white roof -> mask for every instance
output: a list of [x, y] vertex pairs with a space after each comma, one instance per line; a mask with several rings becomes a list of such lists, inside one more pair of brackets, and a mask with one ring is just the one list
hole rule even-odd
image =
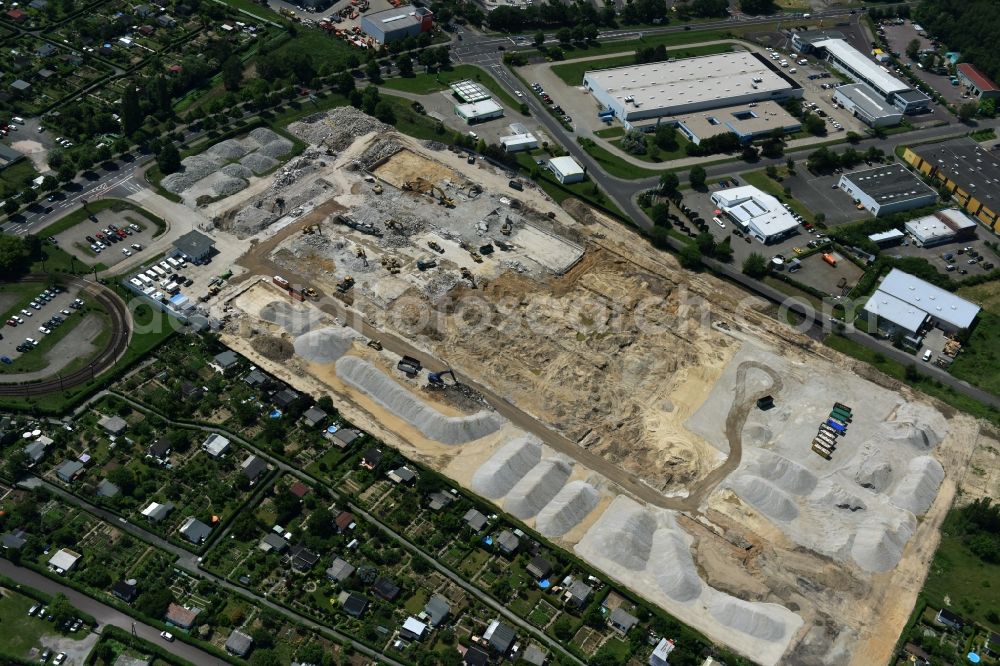
[[885, 101], [883, 97], [866, 83], [856, 83], [836, 87], [834, 96], [842, 96], [850, 101], [874, 119], [892, 117], [901, 115], [900, 111]]
[[743, 224], [754, 228], [766, 237], [784, 233], [796, 227], [798, 223], [790, 212], [782, 206], [778, 199], [753, 186], [741, 186], [718, 191], [712, 194], [712, 200], [729, 215]]
[[889, 74], [876, 62], [870, 59], [850, 45], [844, 39], [829, 39], [813, 43], [814, 48], [823, 48], [834, 58], [858, 73], [880, 92], [887, 96], [893, 92], [898, 92], [911, 89], [909, 86]]
[[202, 446], [203, 449], [211, 455], [217, 456], [224, 452], [228, 447], [230, 443], [228, 439], [214, 432], [205, 442]]
[[872, 234], [868, 236], [870, 241], [877, 243], [903, 238], [905, 235], [900, 229], [892, 229], [888, 231]]
[[[729, 99], [733, 97], [756, 94], [765, 96], [769, 93], [791, 89], [793, 85], [751, 52], [742, 51], [586, 72], [584, 78], [593, 89], [602, 91], [625, 105], [625, 110], [659, 109]], [[625, 99], [631, 97], [635, 104], [625, 104]]]
[[426, 628], [426, 624], [411, 616], [403, 623], [403, 629], [412, 633], [418, 637], [422, 635]]
[[506, 146], [514, 146], [537, 143], [537, 139], [532, 133], [523, 133], [500, 137], [500, 144]]
[[50, 559], [48, 563], [49, 565], [66, 571], [70, 570], [81, 557], [81, 555], [73, 551], [66, 549], [59, 549]]
[[656, 647], [653, 652], [654, 656], [661, 659], [666, 660], [668, 655], [672, 652], [675, 646], [674, 642], [663, 637]]
[[912, 332], [917, 331], [923, 324], [927, 316], [926, 312], [880, 290], [876, 290], [863, 308], [868, 312], [893, 323], [900, 327]]
[[483, 85], [471, 80], [464, 80], [450, 84], [449, 88], [465, 102], [470, 103], [485, 100], [491, 98], [491, 94]]
[[463, 116], [467, 118], [473, 118], [481, 116], [494, 114], [503, 111], [503, 107], [492, 99], [487, 99], [473, 103], [457, 105], [456, 110]]
[[949, 209], [908, 221], [905, 225], [907, 231], [916, 238], [923, 243], [937, 239], [953, 237], [957, 232], [975, 227], [977, 223], [956, 209]]
[[570, 156], [562, 156], [549, 159], [549, 164], [550, 168], [556, 171], [564, 177], [572, 175], [584, 174], [583, 168]]
[[892, 269], [879, 286], [878, 290], [920, 309], [939, 320], [959, 328], [968, 328], [982, 308], [958, 296], [898, 269]]

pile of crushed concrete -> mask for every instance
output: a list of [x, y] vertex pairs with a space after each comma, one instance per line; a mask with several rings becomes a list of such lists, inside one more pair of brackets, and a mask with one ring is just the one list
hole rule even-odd
[[312, 145], [323, 146], [337, 152], [342, 151], [351, 145], [356, 138], [373, 133], [385, 133], [393, 128], [351, 106], [344, 106], [329, 111], [310, 115], [288, 126], [288, 130], [294, 135]]
[[168, 191], [175, 194], [183, 194], [194, 188], [202, 190], [202, 195], [217, 199], [232, 195], [247, 187], [252, 176], [262, 174], [276, 167], [294, 148], [293, 143], [267, 128], [257, 128], [243, 138], [225, 140], [213, 145], [200, 154], [182, 159], [182, 170], [164, 177], [160, 184]]

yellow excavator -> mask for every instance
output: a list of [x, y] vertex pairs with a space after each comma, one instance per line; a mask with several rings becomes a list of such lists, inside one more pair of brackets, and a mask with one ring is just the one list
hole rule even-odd
[[440, 187], [434, 186], [433, 191], [437, 196], [438, 203], [445, 206], [449, 208], [454, 208], [455, 204], [454, 200], [446, 195]]

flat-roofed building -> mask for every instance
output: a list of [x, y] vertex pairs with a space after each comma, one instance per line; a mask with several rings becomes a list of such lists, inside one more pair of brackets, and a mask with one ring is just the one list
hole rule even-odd
[[586, 178], [586, 173], [583, 168], [570, 156], [563, 156], [550, 159], [548, 163], [549, 169], [560, 183], [567, 184], [584, 181]]
[[433, 13], [427, 7], [416, 7], [412, 5], [408, 5], [369, 14], [362, 18], [360, 26], [363, 32], [374, 39], [380, 44], [384, 44], [431, 31], [433, 27]]
[[678, 116], [675, 121], [678, 128], [692, 143], [699, 144], [705, 139], [729, 132], [736, 134], [742, 144], [770, 135], [776, 128], [787, 134], [801, 129], [801, 122], [775, 102], [766, 101], [750, 105], [745, 104]]
[[499, 141], [502, 148], [507, 152], [517, 152], [525, 150], [532, 150], [538, 147], [538, 141], [534, 134], [530, 133], [517, 134], [501, 137]]
[[866, 84], [903, 113], [915, 113], [929, 108], [930, 98], [923, 93], [914, 89], [889, 73], [888, 69], [856, 49], [845, 40], [835, 38], [812, 42], [812, 47], [836, 67], [856, 81]]
[[871, 316], [875, 316], [877, 329], [884, 331], [901, 330], [915, 336], [927, 322], [949, 333], [954, 333], [971, 327], [980, 311], [981, 307], [952, 293], [898, 269], [892, 269], [879, 285], [864, 307], [871, 323]]
[[897, 125], [902, 121], [903, 113], [889, 103], [871, 87], [864, 83], [856, 83], [836, 87], [834, 93], [834, 99], [857, 118], [870, 127], [884, 127]]
[[948, 191], [965, 211], [995, 232], [1000, 232], [1000, 151], [986, 149], [970, 138], [961, 138], [939, 143], [905, 148], [903, 159], [923, 174], [932, 178]]
[[724, 215], [746, 232], [751, 233], [766, 244], [772, 243], [791, 235], [797, 228], [798, 222], [794, 217], [781, 203], [778, 199], [753, 186], [742, 186], [720, 190], [712, 193], [711, 200], [720, 208]]
[[969, 239], [975, 236], [975, 230], [978, 225], [975, 221], [957, 209], [946, 209], [935, 213], [908, 221], [905, 225], [906, 232], [910, 234], [918, 245], [925, 247], [930, 247], [950, 242]]
[[961, 85], [965, 86], [977, 99], [994, 99], [1000, 97], [1000, 87], [992, 80], [970, 63], [961, 63], [956, 66], [956, 75]]
[[472, 124], [498, 118], [504, 116], [504, 110], [502, 106], [492, 99], [488, 99], [472, 103], [455, 105], [454, 112], [468, 124]]
[[483, 85], [471, 80], [465, 80], [449, 84], [449, 86], [455, 96], [464, 103], [468, 104], [486, 100], [492, 97], [491, 93]]
[[590, 71], [585, 73], [583, 83], [598, 104], [614, 113], [626, 128], [653, 128], [655, 119], [754, 102], [801, 97], [804, 92], [798, 84], [760, 56], [751, 52], [742, 51], [661, 62]]
[[817, 30], [809, 30], [796, 32], [792, 34], [792, 46], [799, 52], [808, 54], [816, 51], [815, 44], [821, 42], [832, 39], [844, 39], [845, 36], [843, 32], [836, 30], [819, 29]]
[[841, 190], [859, 202], [875, 216], [889, 214], [935, 204], [938, 197], [937, 193], [901, 164], [890, 164], [841, 175], [838, 185]]

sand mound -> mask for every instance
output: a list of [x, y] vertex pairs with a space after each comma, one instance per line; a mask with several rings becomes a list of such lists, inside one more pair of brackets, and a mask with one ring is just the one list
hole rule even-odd
[[921, 450], [928, 450], [936, 446], [943, 438], [928, 423], [908, 422], [888, 423], [888, 438], [904, 442]]
[[727, 595], [716, 595], [709, 604], [709, 610], [715, 619], [734, 630], [750, 635], [759, 640], [772, 641], [780, 641], [786, 633], [786, 627], [783, 621], [774, 617], [766, 611], [766, 606], [743, 601]]
[[884, 492], [889, 485], [892, 479], [892, 466], [890, 462], [885, 460], [879, 461], [869, 460], [863, 462], [868, 464], [859, 464], [854, 473], [854, 479], [858, 485], [876, 492]]
[[576, 480], [565, 485], [556, 495], [537, 515], [535, 521], [535, 527], [546, 537], [556, 537], [564, 535], [575, 527], [598, 505], [600, 498], [598, 491], [591, 485], [581, 480]]
[[703, 586], [687, 544], [678, 530], [661, 528], [653, 534], [652, 563], [657, 581], [662, 591], [676, 601], [687, 602], [696, 598], [701, 594]]
[[504, 505], [506, 511], [523, 520], [534, 516], [552, 500], [563, 487], [567, 481], [572, 470], [571, 464], [565, 461], [556, 459], [542, 461], [531, 470], [513, 487], [508, 495]]
[[297, 337], [294, 342], [294, 349], [297, 354], [310, 362], [317, 363], [333, 363], [349, 351], [352, 345], [352, 337], [348, 331], [342, 328], [323, 328], [310, 331]]
[[293, 346], [288, 340], [278, 337], [262, 335], [258, 335], [252, 339], [251, 344], [254, 350], [268, 358], [273, 360], [284, 361], [290, 359], [293, 355]]
[[750, 444], [757, 447], [763, 446], [770, 442], [773, 436], [772, 432], [768, 427], [761, 424], [747, 424], [743, 433], [743, 440], [745, 444]]
[[283, 138], [279, 138], [261, 147], [257, 152], [257, 154], [272, 158], [280, 158], [290, 153], [293, 148], [292, 142]]
[[254, 130], [249, 133], [248, 137], [261, 146], [265, 145], [282, 138], [279, 134], [270, 129], [265, 127], [261, 127]]
[[731, 482], [731, 486], [741, 498], [765, 515], [773, 520], [787, 522], [795, 519], [799, 514], [798, 508], [785, 492], [774, 484], [763, 478], [749, 474], [743, 474], [738, 476]]
[[816, 476], [804, 467], [789, 459], [769, 451], [763, 450], [754, 450], [753, 454], [754, 464], [750, 466], [753, 472], [759, 476], [772, 482], [782, 490], [798, 495], [808, 495], [816, 486], [818, 480]]
[[873, 572], [885, 572], [896, 566], [900, 559], [905, 545], [912, 535], [916, 525], [915, 517], [910, 513], [900, 513], [895, 516], [873, 514], [861, 524], [856, 533], [851, 551], [851, 555], [861, 568]]
[[620, 495], [600, 517], [576, 546], [575, 551], [585, 558], [595, 557], [633, 571], [641, 571], [645, 569], [651, 553], [653, 535], [657, 528], [657, 523], [654, 516], [637, 503]]
[[222, 168], [221, 172], [226, 175], [235, 178], [248, 179], [252, 177], [253, 173], [250, 169], [243, 165], [238, 163], [231, 163]]
[[482, 496], [492, 499], [498, 499], [505, 495], [533, 468], [541, 461], [541, 445], [534, 437], [526, 436], [514, 439], [499, 449], [482, 465], [476, 470], [471, 482], [471, 487]]
[[378, 403], [415, 427], [427, 438], [446, 444], [462, 444], [479, 439], [500, 429], [504, 423], [504, 419], [495, 413], [486, 411], [464, 417], [447, 417], [421, 401], [402, 386], [369, 362], [356, 357], [346, 356], [336, 362], [337, 374], [342, 380], [368, 395]]
[[919, 456], [911, 460], [904, 475], [892, 493], [891, 500], [896, 506], [909, 511], [916, 515], [923, 515], [933, 502], [944, 477], [944, 470], [938, 461], [928, 456]]
[[259, 315], [261, 319], [278, 325], [285, 329], [288, 333], [294, 336], [299, 336], [310, 330], [314, 323], [318, 320], [318, 316], [309, 311], [294, 307], [291, 303], [283, 301], [273, 301], [261, 308]]
[[868, 509], [867, 503], [861, 498], [856, 495], [848, 488], [841, 485], [835, 480], [831, 480], [822, 493], [818, 493], [812, 498], [815, 505], [827, 508], [836, 508], [853, 512]]
[[251, 153], [240, 160], [239, 164], [243, 165], [257, 175], [265, 173], [277, 167], [279, 163], [278, 161], [269, 157], [255, 153]]
[[233, 139], [227, 139], [212, 146], [205, 151], [205, 153], [214, 157], [221, 161], [230, 161], [238, 159], [244, 156], [248, 151], [242, 144]]

